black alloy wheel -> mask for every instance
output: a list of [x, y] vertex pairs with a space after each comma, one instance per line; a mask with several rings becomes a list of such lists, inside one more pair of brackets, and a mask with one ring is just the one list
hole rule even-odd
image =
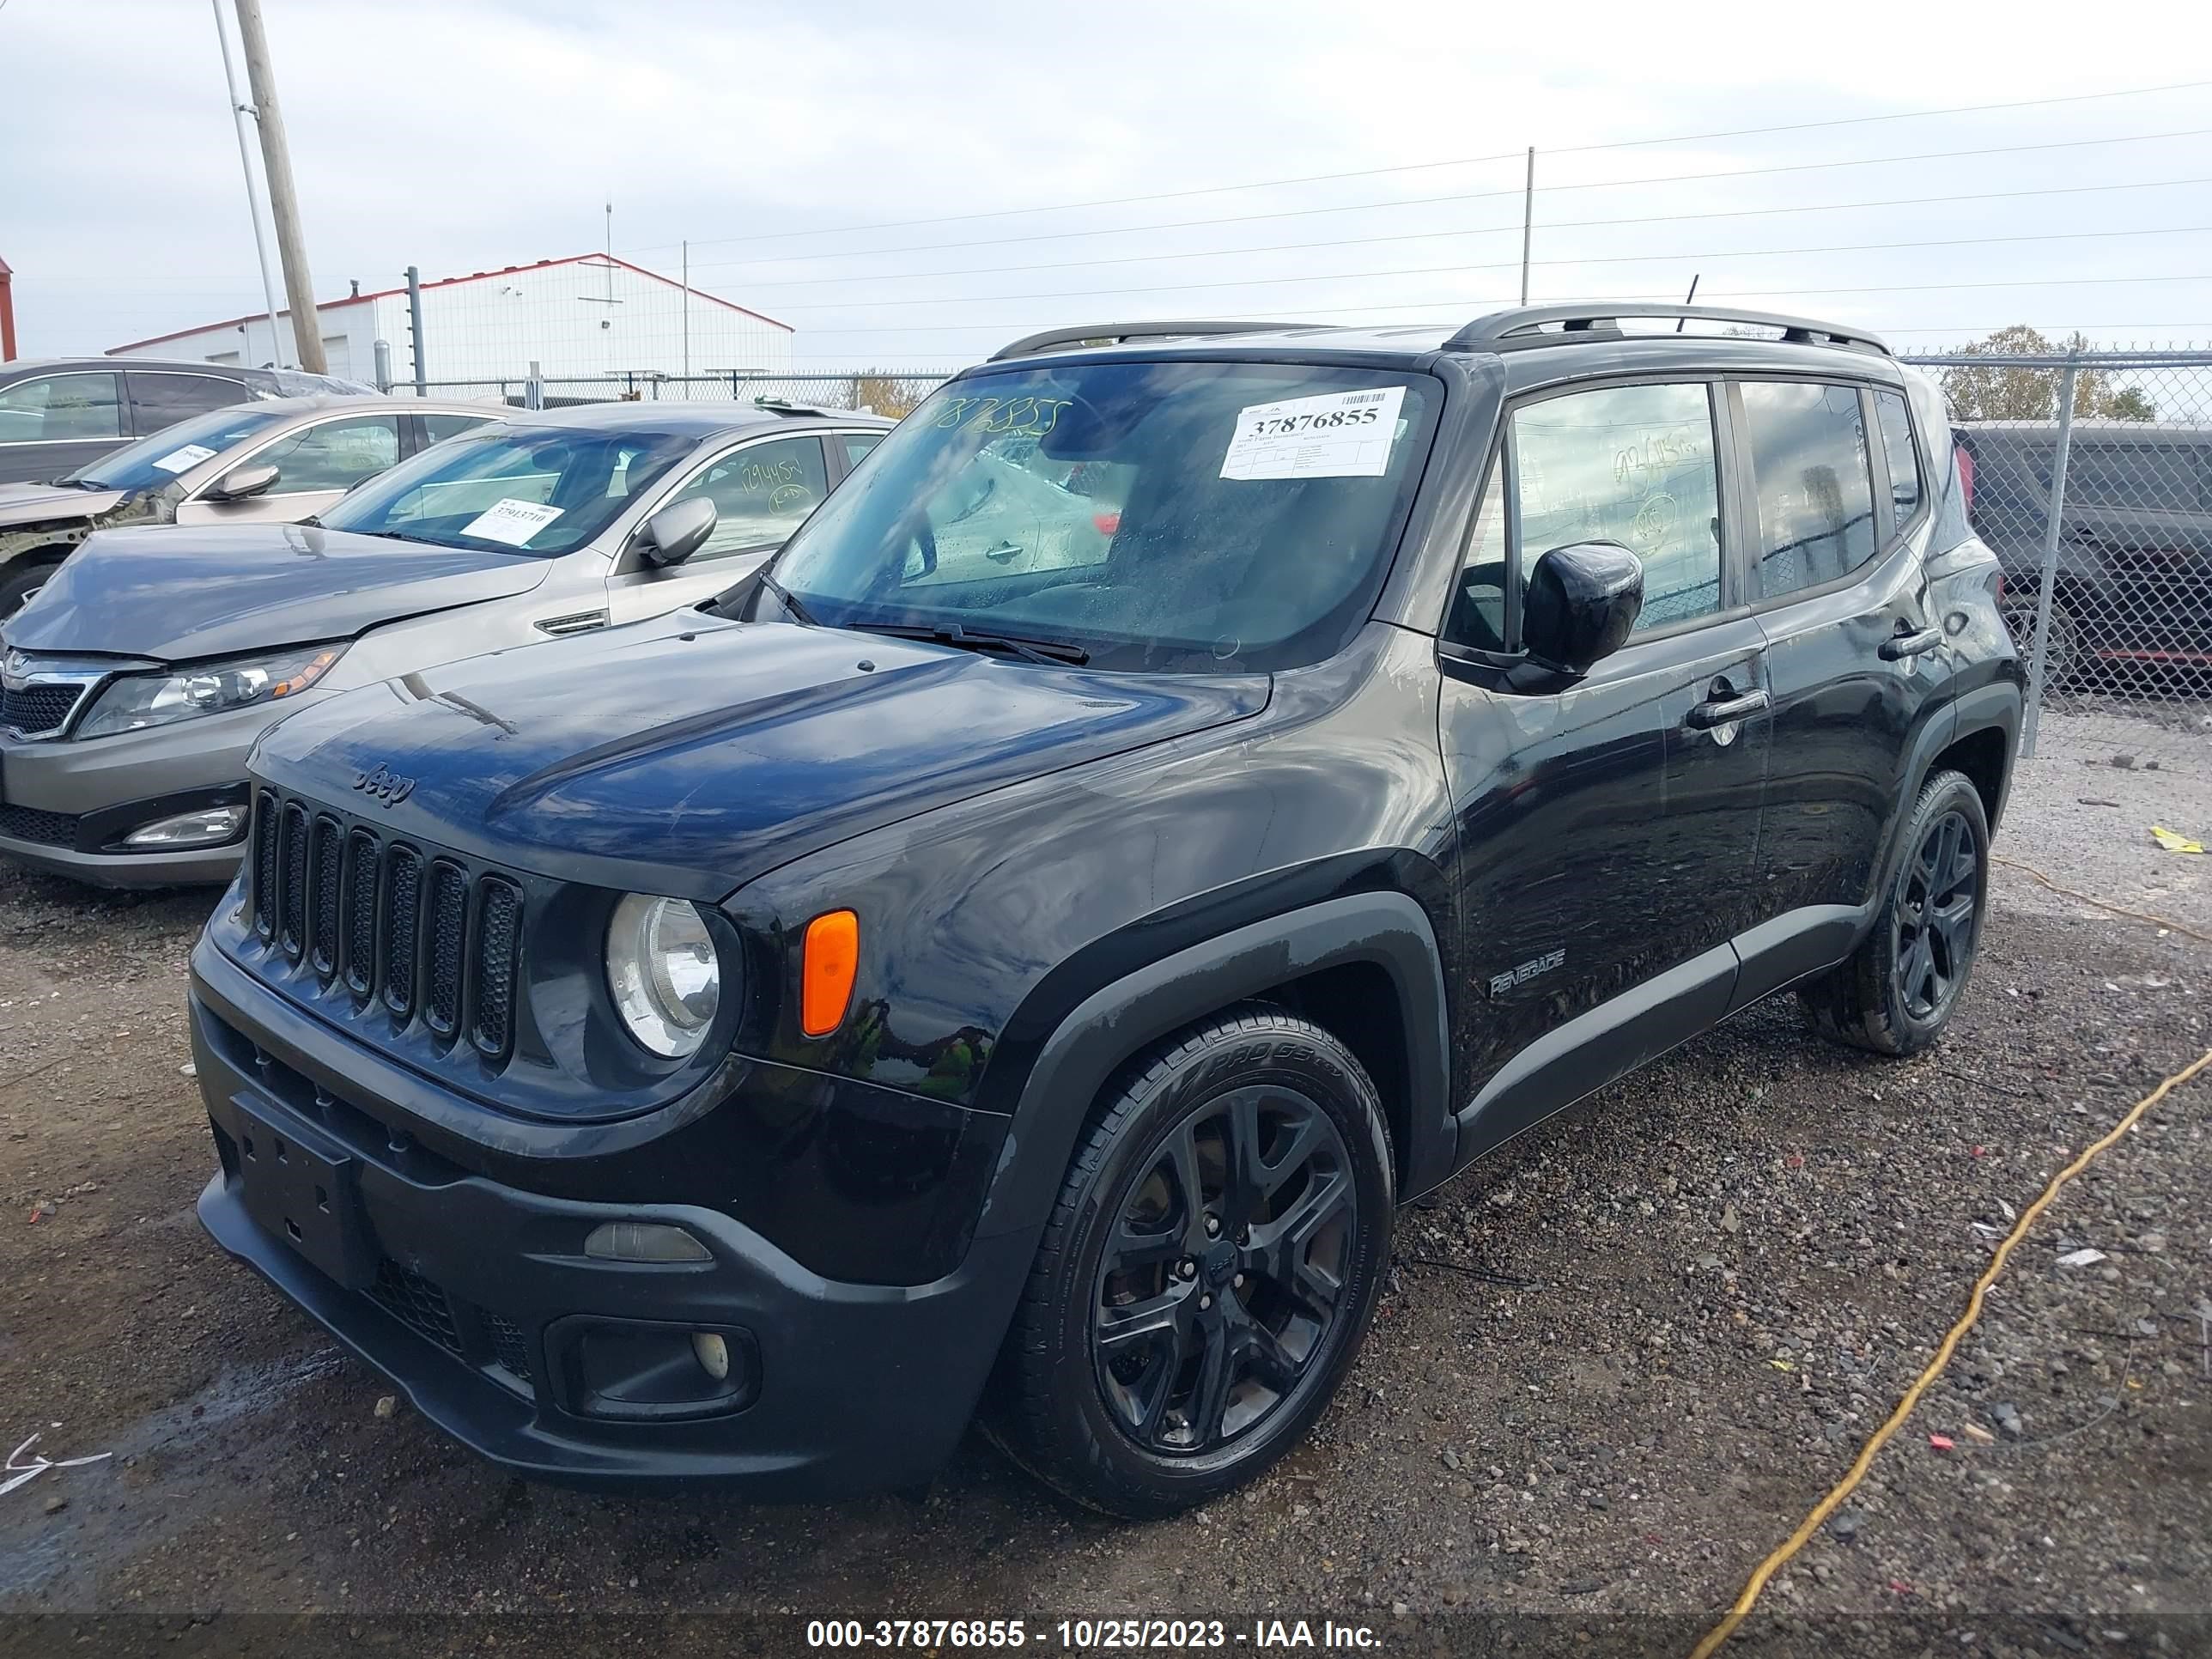
[[1169, 1131], [1105, 1243], [1098, 1274], [1091, 1353], [1097, 1381], [1116, 1425], [1142, 1449], [1163, 1455], [1210, 1453], [1255, 1429], [1290, 1397], [1345, 1311], [1346, 1256], [1358, 1220], [1358, 1197], [1342, 1134], [1314, 1102], [1281, 1085], [1245, 1087], [1208, 1102]]
[[1963, 812], [1952, 810], [1929, 826], [1899, 885], [1893, 919], [1897, 977], [1907, 1012], [1917, 1020], [1933, 1020], [1947, 1009], [1962, 982], [1975, 945], [1980, 871], [1974, 831]]

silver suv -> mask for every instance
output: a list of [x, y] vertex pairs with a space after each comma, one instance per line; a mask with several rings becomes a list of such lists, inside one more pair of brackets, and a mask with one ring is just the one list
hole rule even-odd
[[0, 632], [0, 854], [104, 885], [146, 886], [228, 880], [237, 864], [248, 817], [245, 758], [259, 735], [286, 714], [345, 689], [385, 682], [398, 702], [428, 696], [416, 674], [440, 664], [664, 613], [709, 598], [752, 572], [893, 422], [870, 416], [796, 407], [622, 404], [516, 416], [448, 440], [364, 483], [307, 524], [216, 524], [98, 532]]

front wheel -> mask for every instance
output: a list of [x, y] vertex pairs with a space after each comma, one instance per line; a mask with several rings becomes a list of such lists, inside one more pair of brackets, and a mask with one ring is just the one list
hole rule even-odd
[[56, 565], [52, 563], [28, 563], [0, 569], [0, 620], [4, 620], [22, 607], [52, 576]]
[[1250, 1480], [1301, 1439], [1325, 1407], [1362, 1340], [1387, 1262], [1395, 1197], [1389, 1142], [1377, 1091], [1356, 1058], [1323, 1029], [1272, 1006], [1252, 1005], [1215, 1018], [1155, 1051], [1105, 1099], [1066, 1176], [1009, 1336], [988, 1427], [1018, 1461], [1066, 1496], [1108, 1513], [1141, 1519], [1174, 1513]]
[[1927, 781], [1904, 829], [1905, 854], [1873, 929], [1852, 957], [1800, 989], [1801, 1002], [1816, 1030], [1847, 1045], [1899, 1057], [1917, 1053], [1937, 1041], [1953, 1014], [1975, 960], [1987, 895], [1990, 831], [1980, 794], [1962, 774], [1947, 769]]

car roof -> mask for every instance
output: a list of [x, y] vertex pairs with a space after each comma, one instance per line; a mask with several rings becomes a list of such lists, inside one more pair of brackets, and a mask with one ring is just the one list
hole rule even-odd
[[420, 398], [411, 396], [368, 396], [329, 393], [288, 397], [240, 398], [240, 404], [289, 417], [326, 410], [341, 410], [352, 415], [410, 412], [476, 414], [491, 421], [516, 413], [509, 407], [494, 401], [446, 398]]
[[72, 370], [117, 370], [127, 368], [165, 371], [191, 371], [224, 379], [240, 380], [248, 373], [258, 372], [238, 365], [210, 363], [204, 361], [142, 358], [120, 359], [104, 356], [92, 356], [10, 361], [0, 364], [0, 378], [15, 379], [22, 375]]
[[857, 412], [787, 405], [781, 407], [747, 404], [661, 401], [624, 401], [540, 410], [504, 410], [509, 424], [568, 429], [650, 432], [702, 438], [772, 425], [809, 430], [827, 424], [887, 428], [896, 423], [889, 418]]
[[[2195, 422], [2169, 423], [2112, 417], [2077, 417], [2069, 424], [2073, 440], [2123, 440], [2140, 443], [2176, 442], [2188, 444], [2212, 444], [2212, 426]], [[1959, 429], [1980, 436], [2016, 436], [2027, 439], [2054, 440], [2058, 429], [2055, 418], [2034, 420], [2007, 419], [1971, 419], [1954, 422]]]
[[[1711, 307], [1586, 301], [1508, 308], [1462, 323], [1305, 325], [1253, 320], [1158, 321], [1079, 325], [1026, 337], [994, 353], [987, 368], [1066, 359], [1178, 356], [1354, 363], [1421, 368], [1442, 354], [1504, 357], [1511, 389], [1608, 369], [1656, 368], [1689, 357], [1722, 369], [1764, 366], [1822, 369], [1849, 362], [1856, 374], [1901, 381], [1902, 372], [1881, 337], [1851, 325], [1781, 314]], [[1622, 319], [1659, 319], [1725, 325], [1729, 333], [1641, 332], [1621, 328]]]

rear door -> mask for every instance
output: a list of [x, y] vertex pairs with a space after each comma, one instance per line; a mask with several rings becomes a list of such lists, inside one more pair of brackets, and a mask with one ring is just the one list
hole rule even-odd
[[705, 544], [677, 566], [663, 568], [651, 564], [634, 539], [620, 551], [608, 584], [611, 620], [615, 625], [695, 605], [734, 585], [764, 562], [789, 537], [829, 491], [828, 459], [820, 433], [811, 431], [764, 434], [721, 450], [681, 477], [651, 510], [703, 496], [717, 508], [716, 526]]
[[189, 417], [253, 400], [254, 393], [238, 380], [221, 375], [179, 371], [131, 370], [125, 371], [134, 432], [140, 436], [149, 435]]
[[[1441, 744], [1458, 822], [1455, 872], [1471, 982], [1454, 988], [1459, 1048], [1474, 1100], [1461, 1115], [1464, 1159], [1720, 1018], [1735, 981], [1730, 939], [1753, 920], [1760, 802], [1771, 738], [1760, 665], [1765, 639], [1737, 592], [1741, 571], [1724, 556], [1740, 532], [1718, 465], [1728, 412], [1716, 382], [1681, 380], [1577, 389], [1514, 407], [1442, 647]], [[1516, 598], [1528, 571], [1549, 548], [1589, 539], [1617, 542], [1645, 563], [1645, 608], [1626, 647], [1571, 684], [1520, 660]]]
[[1757, 878], [1770, 930], [1747, 951], [1740, 1006], [1841, 957], [1849, 948], [1910, 787], [1906, 770], [1915, 738], [1948, 671], [1943, 633], [1932, 619], [1921, 562], [1930, 518], [1931, 462], [1901, 391], [1839, 380], [1744, 380], [1731, 386], [1746, 521], [1753, 527], [1748, 571], [1754, 612], [1765, 635], [1774, 738]]
[[126, 434], [120, 374], [109, 370], [70, 370], [18, 379], [0, 386], [0, 482], [52, 481], [121, 446]]

